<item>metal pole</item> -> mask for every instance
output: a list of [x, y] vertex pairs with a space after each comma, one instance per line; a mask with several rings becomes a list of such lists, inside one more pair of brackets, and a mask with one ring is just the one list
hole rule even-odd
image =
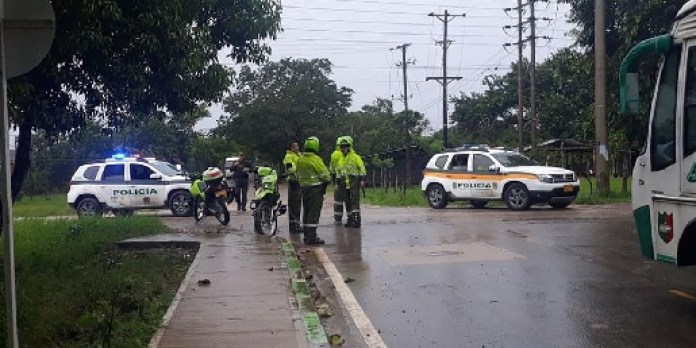
[[[7, 109], [7, 88], [6, 84], [5, 63], [4, 18], [0, 21], [0, 117], [2, 137], [0, 144], [0, 160], [1, 164], [0, 177], [0, 182], [2, 189], [0, 193], [0, 204], [2, 204], [2, 229], [4, 245], [4, 266], [7, 334], [7, 348], [18, 348], [17, 316], [15, 278], [14, 245], [13, 216], [12, 212], [11, 177], [11, 160], [9, 148], [9, 119]], [[0, 8], [4, 17], [4, 1], [0, 0]]]
[[443, 142], [444, 148], [449, 148], [448, 143], [448, 100], [447, 87], [448, 83], [447, 70], [447, 60], [448, 38], [447, 40], [449, 15], [448, 10], [444, 10], [444, 26], [443, 49], [443, 81], [442, 85], [443, 89]]
[[605, 194], [609, 192], [608, 154], [608, 138], [606, 114], [606, 26], [606, 7], [605, 0], [595, 0], [595, 126], [597, 150], [596, 170], [597, 174], [599, 192]]
[[523, 88], [523, 18], [522, 20], [523, 10], [522, 0], [518, 0], [518, 151], [522, 152], [524, 150], [523, 133], [523, 117], [524, 111]]
[[531, 90], [530, 106], [531, 118], [531, 147], [533, 151], [536, 147], [537, 143], [537, 109], [536, 86], [536, 35], [535, 0], [529, 0], [530, 8], [530, 33], [531, 35], [530, 39], [531, 49], [530, 80]]

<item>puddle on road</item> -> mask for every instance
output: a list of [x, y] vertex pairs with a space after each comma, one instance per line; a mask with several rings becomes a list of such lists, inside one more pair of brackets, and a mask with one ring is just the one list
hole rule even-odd
[[422, 265], [431, 264], [454, 263], [479, 262], [486, 261], [505, 261], [526, 259], [523, 256], [508, 250], [485, 243], [477, 242], [473, 243], [457, 244], [450, 244], [416, 247], [390, 248], [378, 250], [379, 254], [390, 263], [394, 265]]

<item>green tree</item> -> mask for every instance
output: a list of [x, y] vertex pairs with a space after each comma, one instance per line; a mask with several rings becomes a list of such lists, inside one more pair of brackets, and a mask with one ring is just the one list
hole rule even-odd
[[322, 152], [325, 156], [332, 150], [337, 134], [335, 124], [341, 123], [351, 103], [352, 90], [346, 87], [340, 87], [331, 79], [332, 65], [328, 59], [284, 59], [278, 62], [271, 62], [255, 70], [248, 66], [243, 67], [237, 79], [236, 91], [224, 101], [224, 107], [227, 114], [220, 122], [213, 134], [242, 143], [258, 151], [271, 160], [280, 161], [284, 155], [284, 151], [292, 141], [300, 141], [310, 136], [318, 136], [322, 144]]
[[220, 100], [231, 83], [233, 72], [218, 61], [218, 52], [223, 49], [229, 50], [228, 56], [235, 61], [261, 63], [271, 50], [262, 40], [274, 38], [280, 27], [280, 2], [275, 0], [212, 0], [204, 1], [162, 0], [137, 1], [133, 0], [53, 1], [58, 26], [53, 46], [44, 61], [30, 73], [10, 81], [8, 95], [11, 119], [19, 130], [16, 164], [12, 179], [13, 197], [18, 194], [30, 165], [31, 131], [44, 130], [48, 136], [66, 133], [85, 125], [88, 120], [101, 120], [105, 126], [118, 128], [139, 123], [164, 111], [182, 113], [193, 109], [199, 102]]

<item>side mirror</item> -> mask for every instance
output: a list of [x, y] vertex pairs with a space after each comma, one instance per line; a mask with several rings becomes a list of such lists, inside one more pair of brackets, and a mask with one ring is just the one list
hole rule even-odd
[[150, 179], [154, 179], [158, 180], [162, 179], [162, 175], [161, 174], [153, 173], [154, 174], [150, 174]]
[[495, 164], [490, 166], [489, 167], [489, 171], [492, 172], [496, 172], [496, 173], [500, 171], [500, 168], [496, 165]]
[[627, 114], [635, 115], [639, 113], [640, 109], [639, 84], [639, 75], [636, 73], [625, 73], [625, 79], [624, 84], [622, 90], [621, 101], [622, 111]]

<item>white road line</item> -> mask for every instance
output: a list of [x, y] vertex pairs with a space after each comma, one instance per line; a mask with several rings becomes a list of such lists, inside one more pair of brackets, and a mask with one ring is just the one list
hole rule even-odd
[[369, 348], [386, 348], [387, 346], [357, 301], [338, 270], [325, 252], [323, 248], [315, 248], [314, 251], [318, 259], [322, 264], [327, 272], [334, 286], [344, 305], [360, 332], [365, 342]]

